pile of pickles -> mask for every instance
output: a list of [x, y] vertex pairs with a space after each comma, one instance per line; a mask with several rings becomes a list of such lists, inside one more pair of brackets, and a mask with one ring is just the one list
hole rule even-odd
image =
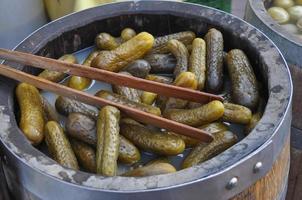
[[273, 0], [272, 6], [268, 10], [268, 14], [279, 24], [286, 30], [290, 33], [291, 33], [297, 36], [302, 40], [302, 0]]
[[[136, 33], [132, 28], [125, 28], [121, 33], [120, 37], [115, 37], [107, 33], [101, 33], [96, 36], [94, 49], [82, 64], [87, 67], [94, 67], [157, 82], [218, 94], [225, 97], [224, 102], [214, 100], [205, 104], [159, 95], [154, 93], [112, 84], [112, 90], [101, 90], [94, 94], [98, 97], [201, 129], [211, 134], [214, 139], [211, 143], [205, 143], [192, 138], [135, 121], [117, 108], [110, 106], [99, 107], [85, 104], [76, 100], [61, 96], [57, 96], [54, 107], [43, 97], [38, 89], [26, 83], [20, 83], [16, 89], [16, 96], [19, 104], [20, 114], [19, 126], [26, 137], [35, 146], [46, 144], [49, 154], [55, 161], [68, 168], [99, 174], [105, 176], [147, 176], [170, 173], [202, 163], [221, 153], [233, 145], [238, 141], [238, 136], [230, 130], [230, 124], [240, 124], [240, 128], [247, 134], [253, 129], [262, 116], [264, 105], [264, 100], [260, 98], [260, 91], [259, 84], [248, 58], [242, 50], [233, 49], [228, 52], [224, 52], [223, 34], [215, 28], [210, 28], [204, 37], [198, 36], [193, 31], [187, 31], [156, 37], [146, 32]], [[94, 81], [84, 77], [72, 76], [59, 72], [44, 70], [38, 76], [47, 80], [63, 84], [78, 90], [88, 90]], [[183, 155], [181, 167], [176, 167], [170, 162], [170, 158], [178, 155]], [[69, 54], [58, 59], [70, 63], [78, 63], [75, 56]], [[157, 156], [154, 160], [142, 163], [142, 154], [147, 153]], [[129, 165], [129, 170], [123, 173], [118, 170], [119, 165]]]

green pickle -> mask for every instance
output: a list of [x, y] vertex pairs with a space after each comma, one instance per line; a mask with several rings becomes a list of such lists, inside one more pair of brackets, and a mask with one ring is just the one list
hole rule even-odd
[[208, 32], [205, 37], [206, 45], [206, 88], [208, 92], [217, 93], [221, 91], [223, 84], [223, 47], [224, 49], [223, 38], [222, 33], [216, 29], [212, 28]]
[[174, 121], [178, 122], [192, 126], [200, 126], [205, 124], [210, 123], [219, 119], [223, 116], [224, 112], [224, 104], [219, 101], [215, 100], [198, 108], [192, 109], [172, 109], [168, 110], [164, 113], [164, 117], [165, 117]]
[[188, 64], [189, 54], [184, 44], [177, 40], [174, 39], [167, 42], [167, 46], [169, 50], [175, 57], [177, 62], [173, 73], [176, 78], [181, 72], [186, 72], [188, 69]]
[[233, 133], [229, 131], [221, 131], [214, 134], [213, 133], [214, 139], [211, 143], [207, 144], [205, 143], [201, 143], [193, 149], [192, 150], [185, 159], [182, 164], [182, 168], [187, 168], [201, 163], [215, 156], [224, 151], [236, 143], [237, 139], [237, 136]]
[[54, 121], [59, 122], [59, 117], [56, 111], [53, 107], [48, 101], [46, 98], [41, 95], [41, 100], [44, 113], [44, 118], [46, 122], [49, 121]]
[[163, 36], [155, 38], [153, 48], [149, 53], [150, 54], [161, 54], [168, 53], [170, 52], [168, 47], [167, 46], [167, 42], [173, 39], [181, 42], [185, 45], [190, 45], [195, 38], [196, 36], [194, 32], [190, 31], [183, 31], [185, 32], [181, 32]]
[[123, 69], [122, 71], [124, 71], [128, 72], [132, 75], [136, 77], [143, 78], [145, 78], [149, 73], [151, 69], [151, 67], [149, 63], [145, 60], [141, 59], [137, 59], [139, 60], [136, 60], [131, 63], [124, 68]]
[[55, 160], [62, 165], [69, 168], [77, 170], [79, 169], [76, 157], [73, 151], [70, 143], [63, 130], [59, 124], [54, 121], [50, 121], [46, 123], [44, 132], [45, 134], [45, 140], [49, 151], [54, 160]]
[[159, 154], [160, 155], [168, 155], [166, 156], [176, 155], [183, 152], [185, 148], [185, 144], [183, 140], [175, 136], [170, 135], [157, 131], [153, 131], [143, 126], [126, 123], [123, 123], [120, 125], [121, 129], [121, 134], [131, 141], [132, 142], [137, 146], [143, 150]]
[[247, 57], [244, 52], [238, 49], [234, 49], [228, 52], [227, 60], [228, 72], [231, 80], [232, 90], [232, 100], [236, 103], [254, 110], [258, 104], [259, 98], [259, 93], [258, 84], [252, 67]]
[[[71, 113], [68, 117], [66, 123], [66, 129], [69, 136], [92, 146], [95, 147], [97, 143], [96, 130], [96, 124], [95, 120], [83, 114], [79, 113]], [[137, 162], [140, 160], [141, 156], [139, 151], [131, 142], [121, 135], [119, 135], [120, 142], [118, 160], [123, 163], [128, 164], [132, 164]], [[124, 120], [132, 120], [130, 119], [121, 119]], [[133, 119], [132, 122], [136, 122]]]
[[174, 83], [173, 82], [173, 79], [169, 77], [162, 76], [158, 75], [150, 74], [146, 76], [146, 79], [149, 80], [161, 83], [170, 84]]
[[44, 115], [41, 96], [40, 95], [38, 89], [31, 85], [26, 83], [21, 83], [17, 86], [16, 91], [16, 95], [20, 109], [21, 116], [19, 124], [20, 128], [26, 137], [33, 145], [37, 145], [40, 144], [44, 137], [44, 133], [43, 132], [45, 120], [44, 119]]
[[[197, 80], [195, 75], [191, 72], [181, 72], [176, 78], [173, 84], [176, 86], [192, 89], [194, 89], [194, 91], [197, 87]], [[185, 108], [188, 102], [187, 100], [180, 99], [169, 97], [171, 98], [167, 98], [167, 100], [163, 103], [161, 107], [164, 112], [167, 110], [176, 108], [177, 109]]]
[[[71, 76], [68, 81], [68, 86], [75, 89], [79, 90], [83, 90], [87, 88], [91, 85], [91, 82], [92, 80], [88, 78], [77, 76]], [[90, 65], [92, 61], [100, 52], [98, 51], [92, 51], [85, 60], [82, 65], [85, 66], [90, 67]]]
[[61, 114], [67, 116], [71, 113], [75, 112], [82, 113], [91, 117], [95, 119], [97, 119], [98, 115], [98, 110], [97, 108], [83, 103], [76, 100], [71, 99], [66, 97], [60, 96], [56, 99], [55, 106], [57, 111]]
[[95, 43], [98, 48], [98, 49], [103, 50], [113, 50], [120, 46], [121, 45], [121, 41], [119, 40], [107, 33], [99, 33], [95, 39]]
[[176, 61], [175, 57], [171, 54], [150, 54], [143, 58], [150, 64], [151, 68], [151, 73], [161, 73], [168, 74], [173, 73], [174, 69], [176, 65]]
[[146, 32], [142, 32], [137, 35], [131, 39], [121, 45], [115, 49], [110, 51], [103, 51], [94, 59], [93, 60], [91, 66], [94, 67], [99, 68], [110, 71], [117, 72], [119, 71], [130, 63], [136, 60], [141, 58], [151, 49], [153, 45], [154, 39], [152, 35]]
[[156, 163], [137, 168], [122, 174], [122, 176], [135, 177], [142, 177], [158, 175], [162, 174], [166, 174], [176, 172], [176, 170], [174, 166], [168, 163], [160, 162], [158, 163]]
[[96, 157], [94, 148], [93, 148], [85, 143], [75, 139], [70, 139], [70, 143], [78, 161], [83, 168], [89, 172], [94, 173], [96, 173]]
[[224, 103], [224, 108], [225, 108], [223, 117], [223, 121], [225, 121], [233, 123], [244, 124], [248, 124], [250, 121], [252, 117], [252, 113], [250, 109], [246, 107], [240, 105], [229, 103]]
[[[43, 70], [38, 76], [47, 80], [54, 82], [59, 82], [63, 80], [67, 75], [63, 72], [58, 72], [49, 70], [45, 69], [47, 70]], [[58, 59], [58, 60], [63, 61], [68, 63], [72, 63], [74, 64], [78, 63], [78, 62], [75, 56], [71, 54], [66, 54]]]
[[196, 38], [193, 40], [192, 47], [192, 51], [189, 60], [189, 71], [196, 75], [197, 81], [197, 89], [199, 90], [203, 90], [205, 85], [206, 75], [206, 45], [204, 40], [200, 38]]
[[109, 91], [101, 90], [102, 91], [97, 92], [96, 96], [97, 96], [104, 99], [112, 101], [112, 102], [121, 104], [133, 108], [149, 113], [160, 116], [161, 114], [161, 112], [159, 108], [149, 105], [132, 101], [123, 96], [110, 92]]
[[97, 174], [101, 174], [105, 176], [115, 176], [117, 172], [117, 162], [120, 142], [119, 137], [120, 127], [119, 129], [120, 112], [117, 108], [110, 106], [105, 106], [100, 110], [99, 117], [97, 123], [97, 135], [96, 158], [96, 170]]
[[[209, 133], [210, 134], [214, 134], [221, 131], [225, 131], [228, 130], [228, 127], [222, 123], [218, 122], [213, 122], [215, 123], [206, 124], [198, 128], [204, 131]], [[185, 143], [186, 147], [194, 147], [200, 143], [200, 141], [196, 139], [183, 135], [181, 135], [176, 133], [170, 132], [166, 132], [169, 134], [177, 136], [181, 138]]]
[[[133, 88], [125, 87], [126, 86], [113, 85], [112, 88], [113, 86], [113, 91], [117, 94], [125, 97], [131, 101], [136, 102], [141, 102], [140, 94], [139, 91]], [[118, 72], [125, 75], [132, 76], [130, 73], [126, 72]]]
[[123, 29], [121, 33], [121, 37], [124, 42], [129, 40], [131, 39], [137, 35], [135, 31], [136, 30], [134, 30], [130, 28], [127, 28]]

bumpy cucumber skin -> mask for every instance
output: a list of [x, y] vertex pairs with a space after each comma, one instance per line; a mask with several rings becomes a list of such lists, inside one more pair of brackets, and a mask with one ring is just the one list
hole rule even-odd
[[113, 102], [129, 106], [130, 107], [138, 109], [142, 111], [146, 112], [160, 116], [161, 114], [161, 112], [159, 108], [145, 104], [132, 101], [131, 101], [125, 97], [122, 96], [114, 93], [102, 90], [98, 92], [97, 91], [96, 96], [109, 100]]
[[117, 162], [120, 142], [119, 135], [120, 127], [119, 129], [120, 112], [117, 108], [110, 106], [105, 106], [100, 110], [99, 117], [97, 123], [97, 135], [96, 158], [96, 170], [97, 174], [101, 174], [105, 176], [115, 176], [117, 171]]
[[31, 85], [26, 83], [22, 83], [17, 86], [16, 91], [16, 95], [20, 109], [21, 116], [19, 125], [21, 130], [29, 141], [34, 145], [38, 145], [43, 140], [44, 136], [43, 130], [44, 128], [44, 123], [45, 123], [43, 111], [42, 100], [40, 95], [38, 89]]
[[116, 39], [116, 38], [107, 33], [99, 33], [95, 39], [95, 43], [98, 48], [98, 49], [103, 50], [111, 50], [115, 49], [121, 45], [121, 41]]
[[77, 139], [91, 145], [95, 146], [96, 144], [96, 123], [94, 119], [83, 114], [79, 113], [70, 113], [68, 117], [65, 125], [67, 133], [69, 136]]
[[244, 52], [238, 49], [233, 49], [228, 53], [227, 60], [228, 72], [231, 80], [232, 86], [232, 100], [236, 103], [252, 109], [252, 110], [256, 108], [259, 100], [259, 91], [257, 82], [252, 66], [251, 66], [247, 57]]
[[221, 91], [223, 84], [223, 37], [220, 31], [217, 30], [213, 28], [208, 31], [208, 32], [205, 37], [206, 45], [206, 89], [208, 92], [217, 93]]
[[55, 109], [54, 108], [48, 101], [45, 97], [41, 96], [41, 98], [44, 114], [44, 118], [46, 122], [49, 121], [55, 121], [59, 122], [59, 117]]
[[140, 148], [146, 151], [152, 152], [161, 155], [176, 155], [184, 151], [185, 145], [184, 141], [181, 139], [175, 136], [170, 135], [155, 131], [152, 131], [142, 126], [126, 123], [122, 123], [121, 126], [121, 134]]
[[136, 30], [134, 30], [130, 28], [126, 28], [122, 30], [121, 34], [121, 38], [124, 42], [129, 40], [136, 36], [137, 35], [135, 31]]
[[[222, 123], [217, 122], [213, 122], [215, 123], [206, 124], [198, 128], [209, 133], [210, 134], [214, 134], [221, 131], [225, 131], [229, 128], [227, 126]], [[194, 147], [201, 143], [200, 142], [200, 141], [196, 139], [186, 136], [171, 132], [168, 132], [168, 134], [176, 135], [177, 136], [184, 140], [186, 147]]]
[[139, 59], [134, 61], [124, 68], [123, 67], [123, 71], [129, 72], [132, 75], [136, 77], [143, 78], [144, 78], [148, 75], [151, 69], [151, 67], [149, 63], [145, 60], [143, 59]]
[[[197, 80], [195, 75], [191, 72], [181, 72], [176, 78], [173, 84], [176, 86], [192, 89], [197, 89]], [[172, 98], [167, 98], [167, 99], [165, 103], [164, 102], [161, 108], [165, 111], [171, 109], [175, 109], [173, 108], [180, 109], [186, 107], [188, 101], [182, 99]]]
[[196, 165], [209, 159], [217, 155], [236, 143], [237, 139], [237, 136], [233, 133], [229, 131], [223, 131], [213, 134], [214, 138], [214, 139], [211, 143], [207, 144], [205, 143], [201, 143], [193, 149], [185, 159], [182, 164], [182, 168], [187, 168]]
[[[38, 76], [47, 80], [54, 82], [59, 82], [63, 80], [67, 75], [66, 74], [62, 72], [58, 72], [49, 70], [43, 70]], [[78, 63], [76, 57], [71, 54], [66, 54], [58, 59], [58, 60], [66, 62], [75, 64]]]
[[210, 123], [219, 119], [223, 116], [224, 112], [224, 105], [219, 101], [215, 100], [198, 108], [192, 109], [175, 109], [167, 110], [164, 114], [165, 117], [174, 121], [175, 121], [192, 126], [200, 126], [205, 124]]
[[162, 76], [158, 75], [150, 74], [146, 76], [146, 79], [149, 80], [161, 83], [170, 84], [174, 83], [173, 82], [173, 79], [169, 77]]
[[[85, 142], [85, 143], [91, 145], [89, 146], [95, 147], [97, 143], [96, 130], [96, 121], [91, 118], [87, 116], [80, 113], [71, 113], [68, 117], [68, 118], [66, 122], [66, 129], [69, 136], [75, 138], [79, 141]], [[131, 142], [121, 135], [119, 135], [120, 143], [119, 150], [119, 154], [118, 161], [127, 164], [132, 164], [137, 162], [140, 160], [141, 156], [139, 151]], [[122, 119], [125, 120], [127, 119]]]
[[203, 90], [204, 88], [206, 77], [206, 44], [204, 40], [200, 38], [195, 38], [193, 41], [192, 46], [192, 50], [189, 61], [189, 71], [195, 74], [195, 75], [197, 79], [197, 89], [199, 90]]
[[97, 119], [98, 115], [98, 110], [97, 108], [83, 103], [66, 97], [60, 96], [56, 99], [55, 106], [57, 111], [61, 114], [67, 116], [71, 113], [78, 112], [78, 113], [82, 113], [95, 119]]
[[177, 62], [173, 73], [176, 78], [181, 72], [185, 72], [188, 71], [188, 64], [189, 54], [184, 44], [177, 40], [174, 39], [167, 42], [167, 46], [170, 51], [175, 57]]
[[154, 44], [152, 49], [149, 54], [161, 54], [168, 53], [170, 52], [168, 47], [167, 46], [167, 42], [173, 39], [177, 40], [181, 42], [185, 45], [190, 45], [195, 38], [196, 36], [194, 32], [190, 31], [183, 31], [185, 32], [181, 32], [167, 35], [155, 38]]
[[142, 32], [137, 35], [131, 39], [121, 45], [115, 49], [111, 51], [103, 51], [93, 60], [91, 66], [95, 67], [110, 71], [117, 72], [119, 71], [124, 67], [135, 60], [142, 58], [152, 47], [154, 42], [154, 39], [152, 35], [146, 32]]
[[228, 103], [224, 103], [224, 109], [225, 107], [223, 118], [223, 120], [228, 122], [242, 124], [248, 124], [250, 121], [252, 117], [252, 113], [250, 109], [246, 107], [236, 104]]
[[53, 121], [50, 121], [46, 123], [44, 133], [45, 131], [45, 140], [48, 147], [48, 149], [51, 155], [57, 162], [66, 167], [77, 170], [79, 169], [76, 157], [73, 151], [70, 143], [63, 130], [57, 122]]
[[151, 73], [161, 73], [168, 74], [173, 73], [174, 69], [176, 65], [176, 60], [174, 56], [170, 54], [148, 54], [144, 59], [150, 64], [151, 68]]
[[[125, 97], [131, 101], [137, 102], [141, 102], [140, 94], [139, 94], [138, 90], [137, 90], [133, 88], [125, 87], [126, 86], [113, 85], [112, 87], [114, 92], [120, 95]], [[126, 72], [118, 72], [125, 75], [132, 76], [130, 73]]]
[[70, 143], [78, 161], [83, 168], [89, 172], [94, 173], [96, 173], [96, 157], [94, 148], [85, 143], [75, 139], [70, 139]]
[[144, 166], [145, 167], [139, 167], [123, 174], [122, 176], [133, 177], [141, 177], [158, 175], [163, 174], [171, 173], [176, 172], [176, 170], [174, 166], [168, 163], [160, 162], [161, 163], [156, 163]]

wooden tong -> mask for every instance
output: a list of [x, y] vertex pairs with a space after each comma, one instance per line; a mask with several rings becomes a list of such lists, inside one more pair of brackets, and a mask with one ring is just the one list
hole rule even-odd
[[[72, 75], [84, 77], [117, 85], [121, 85], [142, 90], [156, 93], [165, 96], [174, 97], [196, 102], [205, 103], [214, 100], [223, 100], [223, 98], [219, 96], [211, 94], [156, 82], [112, 72], [95, 68], [82, 66], [83, 65], [67, 63], [62, 61], [34, 55], [26, 53], [8, 50], [0, 48], [0, 58], [39, 68], [62, 72]], [[13, 79], [31, 84], [38, 88], [52, 92], [93, 105], [98, 105], [103, 106], [108, 105], [115, 106], [132, 118], [143, 123], [146, 123], [184, 135], [198, 139], [205, 142], [209, 142], [213, 139], [211, 135], [205, 131], [164, 118], [116, 103], [76, 90], [60, 84], [54, 83], [45, 79], [32, 75], [26, 73], [8, 66], [0, 64], [0, 74]]]

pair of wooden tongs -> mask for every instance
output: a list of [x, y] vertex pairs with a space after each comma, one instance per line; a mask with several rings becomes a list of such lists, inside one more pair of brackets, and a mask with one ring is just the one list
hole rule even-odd
[[[39, 68], [66, 73], [66, 74], [84, 77], [117, 85], [120, 85], [156, 93], [165, 96], [173, 97], [201, 103], [205, 103], [214, 100], [223, 100], [222, 97], [215, 95], [198, 91], [160, 83], [130, 76], [90, 67], [86, 67], [78, 64], [73, 64], [62, 61], [34, 55], [16, 51], [12, 51], [4, 49], [0, 49], [0, 58]], [[60, 95], [75, 99], [91, 105], [98, 105], [102, 106], [107, 105], [115, 106], [132, 118], [143, 123], [147, 123], [162, 128], [206, 142], [212, 141], [212, 136], [208, 133], [199, 129], [170, 120], [123, 105], [112, 102], [68, 87], [60, 84], [54, 83], [45, 79], [29, 74], [5, 65], [0, 64], [0, 74], [13, 79], [31, 84], [38, 88], [59, 94]]]

